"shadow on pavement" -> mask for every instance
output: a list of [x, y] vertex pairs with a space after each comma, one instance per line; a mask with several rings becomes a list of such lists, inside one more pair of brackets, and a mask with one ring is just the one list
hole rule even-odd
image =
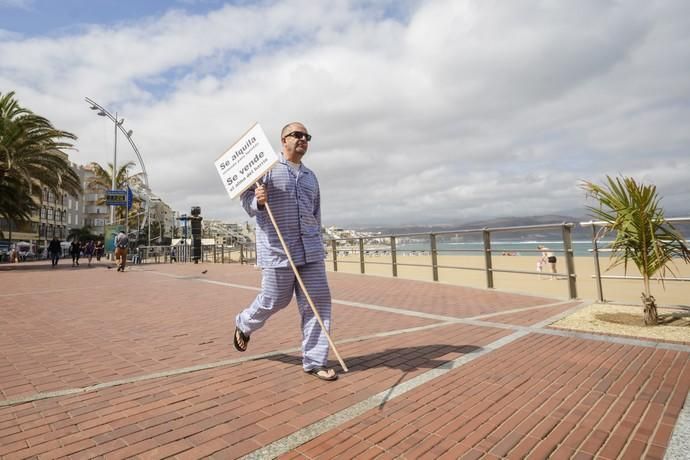
[[[411, 347], [391, 348], [384, 351], [358, 356], [344, 356], [343, 358], [351, 373], [372, 368], [386, 367], [407, 372], [423, 369], [432, 369], [450, 362], [460, 356], [454, 356], [447, 359], [437, 359], [448, 354], [462, 355], [480, 351], [481, 347], [470, 345], [429, 344], [420, 346]], [[302, 366], [302, 356], [282, 354], [266, 357], [266, 359]], [[328, 364], [333, 367], [339, 367], [338, 361], [332, 361]]]
[[[391, 387], [378, 406], [379, 411], [383, 409], [395, 389], [400, 385], [410, 372], [421, 369], [434, 369], [456, 359], [460, 356], [480, 351], [483, 348], [472, 345], [458, 345], [436, 344], [411, 347], [391, 348], [384, 351], [364, 355], [343, 357], [349, 369], [348, 374], [373, 368], [385, 367], [402, 371], [402, 375], [398, 379]], [[302, 362], [301, 356], [282, 354], [268, 357], [267, 359], [301, 366]], [[328, 366], [339, 367], [339, 363], [331, 361]], [[458, 356], [452, 356], [447, 359], [438, 359], [449, 354]]]

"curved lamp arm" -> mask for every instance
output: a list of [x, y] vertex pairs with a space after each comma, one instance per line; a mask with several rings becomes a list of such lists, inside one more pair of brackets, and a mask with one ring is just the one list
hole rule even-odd
[[139, 161], [141, 167], [146, 188], [150, 190], [147, 172], [142, 158], [138, 149], [136, 145], [131, 137], [131, 132], [125, 131], [121, 123], [109, 112], [103, 107], [91, 99], [87, 97], [85, 99], [91, 106], [91, 110], [98, 110], [102, 111], [104, 115], [111, 119], [119, 129], [125, 136], [129, 142], [135, 153]]

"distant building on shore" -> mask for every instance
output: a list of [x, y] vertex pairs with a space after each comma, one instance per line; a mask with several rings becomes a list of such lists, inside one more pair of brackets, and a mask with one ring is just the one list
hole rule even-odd
[[240, 244], [253, 244], [255, 237], [254, 227], [247, 222], [243, 224], [235, 223], [229, 223], [214, 219], [202, 220], [202, 233], [205, 237], [214, 239], [216, 245], [234, 246]]

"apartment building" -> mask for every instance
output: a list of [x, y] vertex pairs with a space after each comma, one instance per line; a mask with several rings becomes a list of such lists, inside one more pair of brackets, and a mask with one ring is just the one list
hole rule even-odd
[[103, 203], [98, 204], [103, 198], [103, 192], [95, 189], [89, 186], [90, 182], [95, 178], [95, 174], [91, 165], [81, 166], [83, 172], [82, 183], [84, 192], [83, 197], [83, 226], [89, 226], [94, 234], [101, 235], [105, 233], [105, 225], [109, 222], [110, 212], [110, 208]]
[[[29, 243], [32, 252], [40, 255], [54, 236], [64, 241], [72, 229], [79, 228], [83, 225], [83, 195], [73, 196], [63, 192], [55, 193], [47, 187], [42, 187], [38, 193], [34, 194], [35, 209], [32, 211], [30, 220], [25, 222], [17, 222], [12, 225], [12, 242], [24, 242]], [[4, 235], [5, 240], [10, 239], [9, 224], [5, 219], [0, 219], [0, 228]], [[71, 167], [78, 175], [82, 184], [84, 175], [83, 167], [72, 163]], [[68, 160], [67, 154], [59, 152], [64, 159]]]

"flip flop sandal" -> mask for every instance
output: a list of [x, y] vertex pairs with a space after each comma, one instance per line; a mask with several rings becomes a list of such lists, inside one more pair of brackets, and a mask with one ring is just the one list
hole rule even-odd
[[[251, 337], [245, 334], [237, 327], [236, 328], [234, 333], [233, 342], [234, 347], [238, 352], [243, 352], [247, 350], [248, 343]], [[241, 340], [242, 344], [239, 344]]]
[[338, 377], [337, 373], [333, 372], [333, 375], [329, 376], [320, 375], [319, 372], [324, 372], [328, 373], [328, 371], [332, 369], [328, 368], [322, 367], [318, 367], [307, 371], [305, 371], [305, 373], [310, 374], [322, 380], [329, 381], [333, 381], [338, 379]]

